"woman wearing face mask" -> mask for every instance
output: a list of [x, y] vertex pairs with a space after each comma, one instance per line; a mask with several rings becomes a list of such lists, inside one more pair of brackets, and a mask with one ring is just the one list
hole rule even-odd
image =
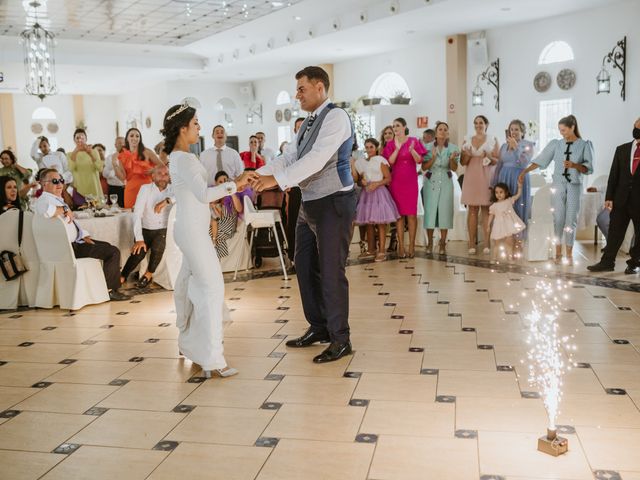
[[144, 146], [140, 131], [136, 128], [130, 128], [125, 135], [125, 147], [118, 156], [119, 164], [115, 167], [115, 172], [118, 178], [122, 181], [126, 181], [124, 193], [124, 208], [133, 208], [139, 190], [141, 186], [152, 181], [150, 172], [153, 167], [157, 165], [162, 165], [162, 163], [154, 152]]
[[101, 159], [99, 153], [91, 145], [87, 144], [87, 137], [85, 129], [75, 129], [74, 135], [75, 149], [67, 155], [69, 169], [73, 176], [74, 185], [77, 191], [84, 197], [89, 195], [98, 198], [102, 197], [103, 193], [100, 181], [100, 173], [103, 169], [104, 163]]
[[581, 200], [583, 176], [593, 173], [594, 155], [594, 150], [591, 142], [582, 138], [579, 131], [576, 116], [570, 115], [559, 120], [558, 128], [562, 138], [552, 140], [524, 171], [518, 176], [523, 180], [527, 173], [538, 168], [545, 168], [554, 160], [552, 208], [553, 206], [554, 233], [556, 241], [556, 249], [555, 264], [562, 264], [562, 244], [565, 243], [566, 255], [566, 262], [570, 267], [573, 263], [572, 250], [576, 235], [577, 221]]

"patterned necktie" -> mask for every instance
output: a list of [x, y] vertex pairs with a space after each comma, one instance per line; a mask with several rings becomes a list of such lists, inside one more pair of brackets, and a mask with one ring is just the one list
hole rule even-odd
[[309, 118], [306, 129], [302, 135], [300, 140], [302, 140], [307, 134], [310, 131], [317, 116], [314, 114], [312, 114]]
[[631, 172], [633, 176], [634, 175], [638, 166], [640, 163], [640, 142], [636, 142], [636, 147], [633, 158], [632, 168]]
[[216, 149], [217, 153], [216, 160], [216, 164], [217, 172], [219, 172], [223, 170], [222, 157], [221, 152], [222, 154], [222, 149], [218, 148]]

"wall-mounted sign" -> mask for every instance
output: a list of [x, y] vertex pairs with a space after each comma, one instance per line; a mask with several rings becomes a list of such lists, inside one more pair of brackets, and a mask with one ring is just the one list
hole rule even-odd
[[448, 112], [453, 114], [454, 112], [455, 114], [455, 105], [454, 103], [450, 103], [448, 106]]

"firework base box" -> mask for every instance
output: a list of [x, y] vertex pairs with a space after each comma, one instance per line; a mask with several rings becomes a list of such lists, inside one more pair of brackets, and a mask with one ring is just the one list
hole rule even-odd
[[568, 439], [561, 437], [557, 436], [556, 430], [547, 430], [547, 435], [539, 438], [538, 441], [538, 450], [544, 453], [554, 456], [560, 456], [568, 451]]

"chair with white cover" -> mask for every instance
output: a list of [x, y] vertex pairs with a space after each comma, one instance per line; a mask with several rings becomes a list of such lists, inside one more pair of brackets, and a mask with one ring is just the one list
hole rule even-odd
[[35, 306], [42, 308], [51, 308], [57, 305], [62, 309], [77, 310], [88, 304], [95, 304], [109, 301], [109, 295], [102, 267], [102, 261], [92, 258], [84, 258], [76, 259], [62, 219], [58, 217], [47, 219], [40, 215], [33, 215], [33, 233], [40, 261], [40, 271]]
[[[264, 210], [256, 210], [249, 196], [245, 196], [243, 201], [244, 205], [243, 213], [244, 219], [244, 227], [245, 233], [249, 226], [253, 229], [251, 235], [248, 248], [250, 253], [252, 248], [253, 238], [257, 229], [263, 228], [267, 228], [271, 229], [275, 237], [281, 265], [285, 280], [288, 280], [284, 257], [277, 234], [276, 224], [279, 225], [282, 235], [283, 240], [286, 245], [286, 235], [279, 210], [274, 210], [270, 209]], [[237, 273], [241, 257], [239, 255], [234, 274], [234, 281], [237, 277]]]
[[604, 195], [606, 192], [608, 181], [608, 175], [601, 175], [597, 177], [596, 177], [590, 186], [596, 188], [598, 192], [602, 192]]
[[531, 173], [533, 174], [529, 174], [530, 183], [530, 187], [533, 188], [539, 188], [543, 187], [547, 184], [546, 180], [543, 175], [536, 173]]
[[[0, 274], [0, 309], [15, 309], [19, 306], [35, 306], [37, 288], [40, 265], [33, 235], [32, 224], [33, 212], [24, 212], [22, 241], [20, 250], [23, 262], [28, 270], [16, 279], [7, 281]], [[19, 212], [16, 208], [6, 212], [0, 216], [0, 251], [7, 250], [18, 254], [18, 234]]]
[[[162, 287], [167, 290], [174, 290], [175, 281], [180, 270], [182, 261], [182, 253], [175, 242], [174, 235], [174, 228], [176, 213], [177, 209], [173, 206], [170, 211], [168, 216], [166, 240], [165, 249], [161, 260], [153, 276], [153, 281]], [[140, 264], [140, 272], [144, 273], [147, 269], [149, 258], [147, 254]]]
[[533, 198], [531, 210], [531, 217], [527, 226], [527, 261], [545, 261], [552, 257], [552, 251], [554, 231], [553, 226], [553, 218], [551, 210], [551, 200], [552, 190], [551, 185], [545, 185], [536, 192]]

